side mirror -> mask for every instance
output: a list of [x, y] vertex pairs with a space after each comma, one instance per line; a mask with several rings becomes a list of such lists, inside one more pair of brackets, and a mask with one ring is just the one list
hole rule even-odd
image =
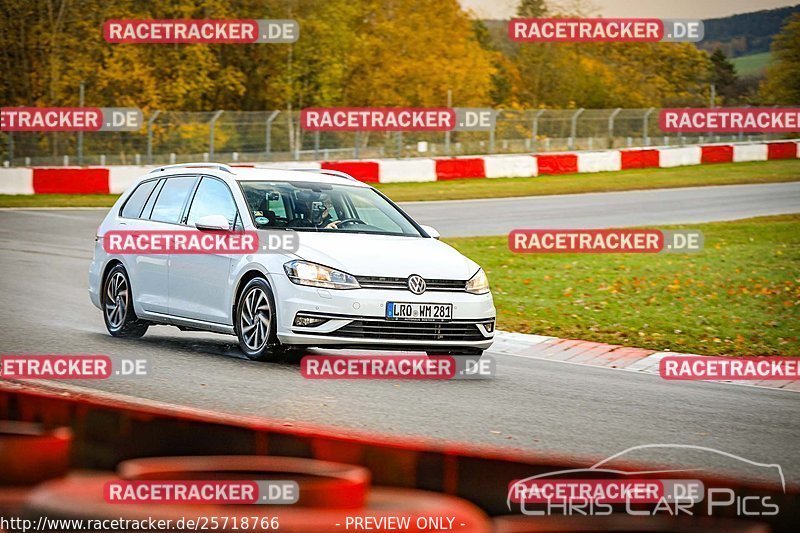
[[200, 218], [195, 222], [195, 226], [198, 230], [215, 231], [230, 231], [230, 224], [227, 218], [223, 215], [208, 215]]
[[435, 239], [440, 239], [440, 233], [434, 228], [430, 226], [424, 225], [420, 225], [421, 228], [431, 237]]

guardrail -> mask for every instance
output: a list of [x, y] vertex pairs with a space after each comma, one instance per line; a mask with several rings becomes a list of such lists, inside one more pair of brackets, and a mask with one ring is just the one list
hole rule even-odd
[[[374, 183], [423, 182], [471, 178], [533, 177], [543, 175], [598, 172], [648, 168], [666, 168], [702, 164], [800, 158], [800, 140], [787, 140], [752, 143], [694, 145], [675, 147], [652, 147], [595, 151], [551, 153], [547, 154], [493, 155], [455, 157], [324, 161], [298, 163], [294, 162], [262, 162], [263, 166], [274, 168], [317, 170], [346, 173], [362, 181]], [[139, 166], [100, 167], [0, 168], [0, 194], [97, 193], [122, 193], [135, 179], [157, 167]], [[219, 165], [198, 162], [198, 166]]]

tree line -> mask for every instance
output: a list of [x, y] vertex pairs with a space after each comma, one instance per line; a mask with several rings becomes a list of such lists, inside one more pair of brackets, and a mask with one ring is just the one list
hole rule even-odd
[[[777, 63], [762, 86], [735, 89], [736, 77], [723, 53], [712, 55], [688, 43], [511, 43], [505, 35], [505, 25], [475, 19], [454, 0], [176, 0], [153, 2], [139, 0], [4, 0], [0, 5], [0, 99], [2, 105], [73, 106], [78, 104], [78, 86], [85, 81], [87, 106], [128, 106], [185, 111], [295, 109], [313, 106], [445, 106], [449, 91], [454, 106], [487, 106], [511, 109], [584, 107], [589, 108], [686, 106], [708, 105], [711, 83], [715, 83], [718, 104], [797, 103], [799, 24], [796, 16], [775, 41]], [[108, 44], [102, 37], [102, 25], [108, 19], [296, 19], [301, 26], [300, 40], [293, 44], [226, 45], [222, 44]], [[558, 15], [543, 0], [521, 0], [520, 16]]]

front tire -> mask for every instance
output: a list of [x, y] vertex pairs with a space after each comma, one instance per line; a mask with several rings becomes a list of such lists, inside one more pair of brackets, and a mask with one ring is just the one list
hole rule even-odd
[[107, 275], [103, 285], [102, 300], [102, 306], [105, 325], [109, 333], [114, 337], [133, 338], [138, 338], [144, 335], [149, 326], [148, 322], [139, 319], [135, 314], [130, 281], [123, 264], [116, 264]]
[[274, 299], [270, 286], [265, 279], [258, 277], [249, 281], [242, 290], [236, 306], [235, 319], [235, 327], [241, 350], [250, 360], [265, 361], [274, 361], [279, 357], [281, 350], [276, 334], [275, 306]]

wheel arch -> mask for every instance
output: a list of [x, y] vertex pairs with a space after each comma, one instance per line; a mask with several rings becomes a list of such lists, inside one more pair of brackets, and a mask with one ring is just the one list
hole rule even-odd
[[239, 277], [235, 285], [235, 289], [232, 293], [233, 296], [230, 308], [231, 308], [231, 316], [232, 322], [235, 326], [236, 307], [243, 288], [254, 278], [263, 278], [272, 291], [274, 299], [274, 291], [270, 282], [269, 281], [267, 273], [255, 267], [251, 267], [243, 272]]
[[100, 280], [100, 287], [101, 293], [104, 286], [109, 273], [112, 269], [118, 265], [122, 265], [127, 273], [127, 269], [122, 261], [118, 258], [113, 258], [107, 262], [103, 269]]

